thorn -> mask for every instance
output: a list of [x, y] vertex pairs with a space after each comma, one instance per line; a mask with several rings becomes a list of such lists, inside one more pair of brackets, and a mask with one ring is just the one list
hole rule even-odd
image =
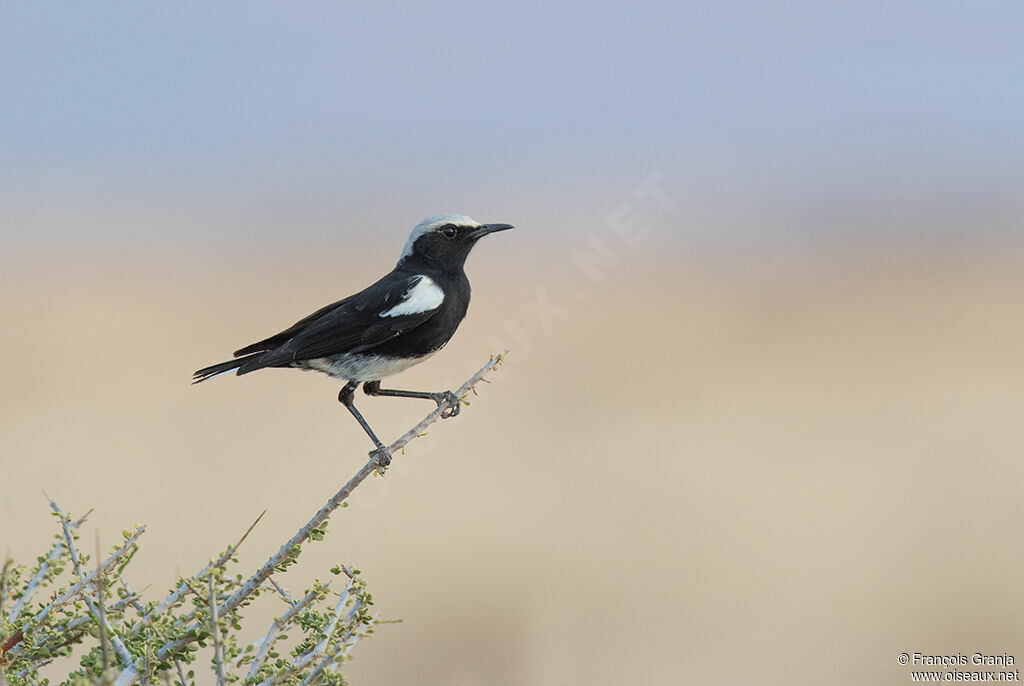
[[266, 513], [267, 513], [268, 509], [264, 509], [261, 513], [246, 531], [233, 548], [233, 553], [240, 546]]

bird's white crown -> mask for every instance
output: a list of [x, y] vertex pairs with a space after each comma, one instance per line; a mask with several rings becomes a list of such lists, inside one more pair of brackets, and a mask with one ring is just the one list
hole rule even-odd
[[465, 215], [453, 213], [435, 215], [427, 218], [418, 223], [412, 231], [406, 243], [400, 256], [401, 259], [412, 254], [415, 241], [424, 234], [447, 224], [475, 227], [482, 226], [479, 222]]

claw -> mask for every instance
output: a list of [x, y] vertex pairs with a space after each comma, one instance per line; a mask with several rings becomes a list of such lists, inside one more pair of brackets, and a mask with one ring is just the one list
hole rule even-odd
[[390, 451], [385, 447], [380, 447], [369, 452], [370, 457], [377, 462], [379, 468], [385, 468], [390, 465], [392, 458]]
[[433, 394], [433, 398], [442, 412], [441, 414], [442, 418], [447, 418], [457, 416], [461, 409], [461, 404], [457, 396], [451, 390]]

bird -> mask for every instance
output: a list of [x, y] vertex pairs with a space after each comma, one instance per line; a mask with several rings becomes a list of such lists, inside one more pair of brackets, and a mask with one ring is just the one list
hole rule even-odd
[[362, 291], [317, 310], [281, 332], [235, 351], [233, 359], [203, 368], [193, 373], [193, 385], [232, 370], [241, 375], [267, 368], [294, 368], [319, 371], [346, 382], [338, 397], [376, 446], [370, 454], [385, 466], [391, 460], [386, 448], [355, 406], [354, 395], [361, 383], [367, 395], [427, 399], [435, 401], [443, 417], [458, 415], [461, 401], [451, 391], [431, 392], [380, 388], [381, 380], [401, 372], [432, 357], [449, 342], [467, 313], [472, 288], [463, 267], [472, 248], [486, 235], [514, 228], [511, 224], [494, 223], [483, 224], [463, 214], [439, 214], [424, 219], [413, 228], [393, 270]]

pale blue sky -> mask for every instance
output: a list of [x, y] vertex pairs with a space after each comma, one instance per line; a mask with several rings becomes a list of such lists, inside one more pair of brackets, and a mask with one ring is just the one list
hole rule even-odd
[[1024, 214], [1024, 6], [1019, 2], [867, 2], [697, 3], [635, 2], [602, 8], [593, 3], [210, 3], [3, 3], [0, 22], [0, 238], [32, 233], [37, 241], [209, 239], [215, 244], [246, 236], [270, 245], [282, 223], [298, 238], [331, 238], [366, 225], [407, 227], [422, 215], [448, 210], [482, 214], [482, 219], [581, 226], [603, 220], [652, 171], [662, 172], [679, 208], [672, 220], [692, 231], [731, 237], [759, 233], [826, 238], [867, 224], [889, 232], [902, 222], [1004, 231]]

